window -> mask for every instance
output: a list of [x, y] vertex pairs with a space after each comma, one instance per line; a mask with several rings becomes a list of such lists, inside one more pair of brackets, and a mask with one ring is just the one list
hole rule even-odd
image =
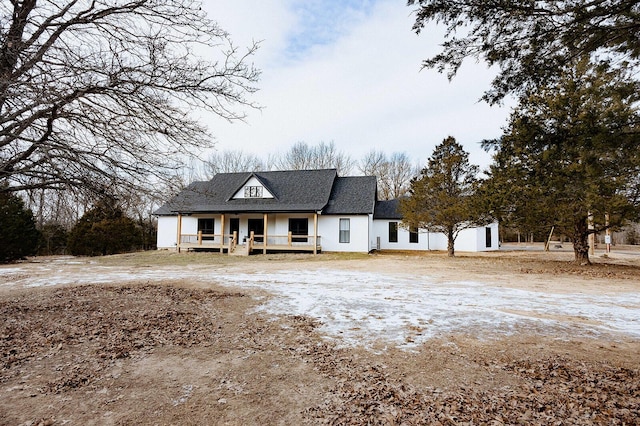
[[418, 238], [418, 229], [417, 227], [413, 227], [410, 229], [409, 238], [409, 242], [412, 243], [418, 243], [419, 239]]
[[388, 239], [390, 243], [397, 243], [398, 241], [398, 222], [389, 222], [389, 228]]
[[346, 218], [347, 219], [340, 219], [339, 222], [339, 242], [342, 243], [349, 243], [350, 241], [350, 219]]
[[[289, 218], [289, 231], [292, 235], [292, 242], [307, 242], [308, 230], [308, 218]], [[302, 236], [297, 238], [294, 236]]]
[[198, 218], [198, 233], [203, 233], [201, 234], [206, 235], [201, 238], [204, 240], [212, 240], [214, 239], [213, 235], [215, 231], [214, 224], [214, 218]]
[[248, 228], [249, 236], [253, 231], [254, 235], [254, 242], [264, 242], [264, 221], [261, 217], [260, 219], [248, 218]]
[[487, 227], [485, 228], [486, 236], [486, 247], [488, 248], [492, 247], [492, 236], [491, 227]]
[[244, 197], [247, 198], [262, 198], [263, 194], [263, 187], [261, 186], [245, 186], [244, 193]]

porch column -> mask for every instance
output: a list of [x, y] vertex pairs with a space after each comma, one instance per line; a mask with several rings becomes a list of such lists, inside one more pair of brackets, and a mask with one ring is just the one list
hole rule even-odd
[[220, 251], [221, 255], [223, 252], [224, 243], [225, 233], [225, 216], [223, 212], [221, 215], [221, 234]]
[[179, 212], [177, 222], [177, 239], [176, 246], [178, 254], [180, 252], [181, 238], [182, 218], [182, 216]]
[[317, 212], [315, 213], [314, 214], [314, 226], [313, 245], [313, 254], [316, 255], [317, 253], [317, 244], [318, 224], [318, 216]]
[[263, 247], [263, 254], [266, 254], [267, 252], [267, 239], [268, 219], [268, 214], [266, 213], [264, 213], [263, 218], [264, 225], [264, 229], [263, 234], [264, 234]]

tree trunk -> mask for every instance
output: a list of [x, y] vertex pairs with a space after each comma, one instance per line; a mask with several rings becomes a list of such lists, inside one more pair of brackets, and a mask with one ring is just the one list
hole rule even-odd
[[589, 232], [586, 217], [582, 220], [578, 220], [575, 225], [574, 232], [572, 239], [574, 251], [574, 262], [579, 265], [588, 265], [591, 263], [589, 259], [589, 249], [588, 238]]
[[455, 255], [454, 243], [455, 243], [454, 233], [452, 229], [449, 229], [447, 233], [448, 243], [447, 248], [448, 256], [450, 257], [454, 257]]

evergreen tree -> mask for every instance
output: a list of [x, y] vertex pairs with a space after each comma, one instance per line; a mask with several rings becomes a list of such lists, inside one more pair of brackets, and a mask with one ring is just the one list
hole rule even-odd
[[410, 196], [401, 200], [400, 207], [403, 217], [403, 225], [412, 228], [425, 228], [432, 231], [445, 233], [448, 240], [448, 256], [455, 256], [454, 244], [459, 232], [465, 229], [486, 224], [490, 219], [479, 211], [475, 193], [477, 183], [478, 166], [469, 163], [468, 153], [456, 141], [453, 137], [448, 137], [439, 145], [435, 149], [426, 166], [417, 178], [412, 179], [410, 187]]
[[107, 255], [132, 251], [140, 248], [142, 244], [142, 237], [141, 232], [134, 221], [126, 216], [113, 198], [108, 197], [99, 201], [95, 207], [85, 213], [71, 231], [69, 235], [68, 248], [71, 254], [88, 256]]
[[0, 262], [7, 262], [23, 258], [23, 257], [35, 254], [37, 247], [39, 236], [31, 210], [26, 208], [22, 199], [15, 194], [0, 190]]
[[597, 55], [616, 58], [615, 67], [632, 69], [640, 64], [640, 3], [636, 0], [599, 0], [595, 1], [573, 0], [540, 1], [518, 0], [486, 1], [482, 0], [408, 0], [408, 4], [415, 7], [415, 19], [414, 30], [418, 33], [432, 29], [431, 23], [436, 23], [445, 28], [445, 34], [441, 52], [423, 62], [423, 66], [448, 72], [449, 78], [453, 77], [466, 59], [471, 58], [483, 61], [499, 70], [490, 90], [485, 93], [484, 99], [493, 103], [500, 101], [508, 94], [522, 94], [525, 90], [553, 82], [576, 57]]
[[[588, 264], [588, 234], [605, 229], [605, 214], [609, 215], [609, 227], [624, 225], [625, 221], [637, 217], [640, 204], [640, 185], [638, 178], [640, 171], [640, 134], [637, 129], [640, 119], [635, 103], [639, 100], [637, 85], [622, 73], [611, 69], [606, 63], [593, 64], [586, 58], [565, 70], [559, 82], [528, 93], [520, 99], [520, 104], [512, 114], [506, 131], [501, 139], [483, 142], [486, 149], [496, 149], [485, 194], [493, 203], [493, 209], [502, 220], [520, 229], [555, 228], [556, 232], [568, 236], [573, 242], [575, 261], [580, 264]], [[591, 214], [596, 229], [589, 229], [588, 219]]]

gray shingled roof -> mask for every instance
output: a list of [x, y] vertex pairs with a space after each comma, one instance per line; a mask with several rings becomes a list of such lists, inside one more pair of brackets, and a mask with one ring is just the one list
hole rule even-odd
[[[157, 215], [170, 215], [180, 213], [219, 212], [313, 212], [325, 209], [322, 213], [333, 214], [371, 214], [375, 204], [376, 182], [375, 177], [338, 177], [335, 169], [323, 170], [280, 171], [236, 173], [219, 173], [209, 181], [194, 182], [153, 213]], [[253, 175], [264, 184], [265, 188], [274, 195], [275, 199], [230, 199]]]
[[374, 219], [396, 219], [401, 220], [402, 216], [399, 211], [399, 207], [400, 199], [392, 199], [394, 200], [377, 201], [375, 205]]
[[359, 176], [357, 177], [337, 177], [334, 183], [330, 199], [326, 209], [323, 210], [323, 214], [372, 214], [376, 200], [377, 181], [375, 176]]

